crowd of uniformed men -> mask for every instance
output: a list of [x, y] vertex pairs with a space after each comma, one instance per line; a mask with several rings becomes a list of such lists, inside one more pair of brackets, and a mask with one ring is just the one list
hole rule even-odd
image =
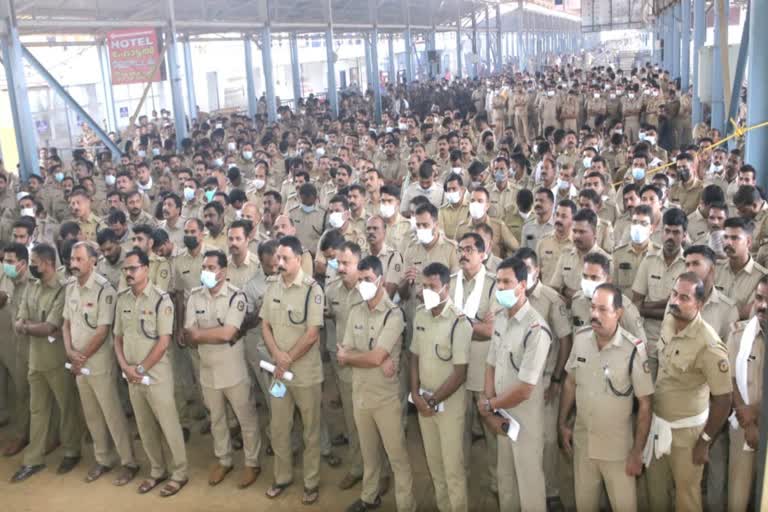
[[[4, 447], [6, 457], [23, 452], [23, 463], [11, 480], [23, 481], [44, 468], [47, 453], [61, 443], [60, 474], [78, 465], [86, 428], [96, 457], [88, 483], [113, 470], [116, 485], [126, 485], [142, 471], [139, 493], [175, 494], [188, 482], [187, 444], [194, 421], [211, 434], [213, 452], [208, 484], [220, 484], [237, 463], [232, 450], [242, 447], [244, 462], [237, 486], [245, 489], [258, 478], [265, 456], [275, 457], [265, 494], [275, 499], [294, 482], [294, 456], [302, 448], [302, 503], [311, 504], [331, 485], [349, 489], [361, 482], [360, 496], [349, 511], [375, 510], [392, 477], [398, 511], [418, 508], [406, 436], [407, 411], [414, 408], [438, 508], [441, 512], [478, 510], [467, 502], [469, 447], [479, 441], [485, 475], [474, 473], [470, 482], [497, 496], [500, 510], [542, 511], [554, 506], [587, 511], [610, 505], [613, 510], [747, 510], [754, 476], [768, 312], [768, 209], [752, 166], [701, 128], [693, 141], [689, 97], [667, 73], [648, 65], [626, 72], [566, 65], [531, 74], [508, 70], [485, 81], [433, 82], [436, 103], [412, 110], [401, 90], [379, 126], [372, 121], [371, 105], [360, 98], [345, 99], [341, 118], [333, 120], [322, 102], [305, 102], [297, 113], [282, 107], [277, 124], [253, 123], [242, 115], [199, 116], [178, 154], [168, 118], [146, 119], [122, 137], [125, 151], [115, 163], [107, 153], [78, 150], [70, 163], [48, 149], [40, 172], [21, 184], [14, 173], [0, 174], [2, 264], [0, 302], [3, 420], [12, 422], [15, 438]], [[341, 465], [331, 446], [344, 446], [347, 473], [340, 483], [321, 476], [321, 463]], [[130, 422], [133, 416], [150, 467], [139, 470]], [[328, 433], [328, 410], [343, 409], [343, 432]], [[453, 109], [452, 97], [472, 98], [466, 109]]]

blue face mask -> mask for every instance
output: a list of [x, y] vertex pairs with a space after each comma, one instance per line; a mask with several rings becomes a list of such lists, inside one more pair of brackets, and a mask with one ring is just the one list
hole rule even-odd
[[639, 181], [645, 178], [645, 169], [643, 168], [636, 167], [632, 169], [632, 174], [633, 178], [637, 181]]
[[499, 171], [495, 173], [495, 181], [497, 182], [501, 182], [505, 181], [507, 177], [507, 173], [503, 171]]
[[55, 173], [54, 177], [57, 182], [62, 182], [64, 178], [64, 173], [62, 172], [59, 172]]
[[207, 200], [207, 202], [209, 202], [213, 201], [216, 192], [215, 188], [214, 190], [209, 190], [205, 192], [205, 196]]
[[269, 390], [270, 394], [274, 397], [280, 399], [284, 397], [286, 393], [286, 388], [283, 382], [279, 380], [275, 380]]
[[15, 265], [6, 263], [4, 263], [3, 266], [4, 273], [11, 279], [15, 279], [18, 275], [18, 273]]
[[518, 300], [517, 296], [514, 289], [510, 289], [502, 290], [496, 289], [495, 296], [497, 301], [503, 308], [509, 309], [513, 307], [517, 304]]
[[337, 259], [335, 258], [327, 261], [327, 266], [334, 270], [338, 270], [339, 264]]
[[303, 212], [308, 214], [314, 212], [316, 208], [315, 205], [307, 205], [301, 204], [301, 208]]

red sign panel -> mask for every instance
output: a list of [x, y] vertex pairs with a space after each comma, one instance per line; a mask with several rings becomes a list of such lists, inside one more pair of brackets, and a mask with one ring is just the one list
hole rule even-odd
[[107, 34], [112, 81], [113, 85], [135, 83], [153, 82], [162, 80], [159, 64], [160, 54], [157, 31], [153, 28], [138, 28], [112, 31]]

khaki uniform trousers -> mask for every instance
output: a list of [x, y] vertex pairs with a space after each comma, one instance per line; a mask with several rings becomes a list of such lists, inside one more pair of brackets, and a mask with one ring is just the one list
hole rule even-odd
[[465, 434], [465, 428], [466, 392], [458, 391], [445, 402], [445, 410], [431, 417], [418, 416], [428, 466], [435, 490], [437, 506], [440, 512], [459, 512], [468, 510], [467, 493], [467, 483], [463, 450], [456, 449], [463, 441]]
[[[497, 437], [495, 433], [490, 430], [484, 421], [480, 421], [485, 441], [486, 451], [481, 458], [481, 466], [488, 467], [488, 475], [489, 488], [493, 494], [498, 493], [497, 472], [497, 465], [491, 462], [497, 460]], [[464, 437], [464, 454], [465, 472], [469, 472], [469, 468], [471, 459], [472, 435], [472, 427], [475, 420], [479, 415], [477, 408], [477, 402], [482, 394], [481, 392], [467, 391]]]
[[523, 138], [524, 142], [529, 140], [529, 124], [528, 117], [527, 113], [523, 114], [514, 113], [512, 117], [513, 121], [513, 128], [518, 138]]
[[709, 460], [705, 469], [706, 487], [705, 507], [713, 511], [726, 509], [727, 498], [729, 491], [726, 485], [728, 481], [729, 447], [729, 437], [730, 423], [726, 422], [724, 427], [714, 440], [709, 451]]
[[[172, 480], [182, 481], [188, 479], [188, 466], [183, 436], [174, 401], [174, 391], [173, 380], [164, 382], [154, 383], [148, 386], [140, 384], [129, 384], [129, 391], [131, 403], [133, 408], [140, 437], [151, 466], [150, 478], [159, 478], [167, 474], [165, 470], [170, 469]], [[167, 444], [172, 461], [166, 461], [163, 449], [163, 439]]]
[[757, 452], [744, 450], [745, 439], [743, 430], [739, 428], [738, 430], [730, 430], [730, 442], [728, 476], [728, 512], [743, 512], [747, 510], [754, 485], [756, 473], [755, 457]]
[[563, 128], [566, 132], [568, 131], [572, 131], [577, 132], [577, 120], [574, 118], [570, 118], [568, 119], [564, 119], [563, 122]]
[[271, 405], [271, 432], [272, 446], [274, 453], [274, 466], [275, 484], [285, 484], [293, 480], [293, 468], [291, 438], [291, 433], [293, 429], [295, 408], [298, 408], [303, 426], [304, 453], [303, 458], [303, 468], [304, 486], [309, 489], [316, 488], [319, 484], [320, 453], [320, 435], [322, 388], [320, 383], [308, 386], [294, 386], [286, 383], [286, 393], [284, 397], [279, 399], [270, 395]]
[[54, 399], [60, 413], [60, 436], [64, 457], [76, 457], [80, 455], [81, 442], [83, 431], [83, 421], [74, 378], [63, 366], [49, 371], [30, 370], [28, 377], [30, 393], [30, 442], [24, 452], [24, 465], [36, 465], [43, 464], [46, 445], [50, 435], [51, 417], [54, 406]]
[[[647, 469], [648, 500], [650, 505], [650, 509], [657, 512], [676, 510], [685, 512], [702, 510], [701, 482], [704, 466], [694, 465], [692, 459], [693, 448], [703, 426], [693, 428], [673, 429], [671, 453], [659, 459], [654, 459]], [[673, 485], [675, 498], [673, 503], [672, 494]]]
[[497, 464], [500, 511], [546, 512], [546, 500], [545, 479], [543, 469], [543, 434], [537, 430], [539, 426], [534, 426], [530, 429], [526, 429], [525, 425], [521, 425], [521, 433], [524, 437], [515, 442], [505, 436], [498, 436], [498, 447]]
[[626, 117], [624, 123], [624, 131], [626, 139], [629, 144], [634, 144], [638, 141], [639, 137], [640, 122], [638, 116], [632, 116], [630, 117]]
[[190, 430], [193, 422], [193, 404], [200, 402], [202, 394], [200, 387], [199, 381], [195, 376], [200, 374], [195, 370], [192, 353], [196, 355], [199, 369], [199, 356], [196, 349], [181, 347], [172, 341], [169, 347], [173, 364], [174, 384], [174, 397], [181, 426]]
[[227, 422], [227, 405], [231, 406], [240, 424], [243, 442], [245, 465], [253, 468], [260, 467], [259, 458], [261, 446], [261, 438], [257, 413], [250, 399], [250, 380], [246, 378], [236, 385], [222, 389], [216, 389], [202, 386], [203, 398], [211, 416], [211, 431], [214, 442], [214, 453], [222, 466], [230, 467], [234, 464], [232, 459], [233, 451], [230, 432]]
[[[245, 354], [246, 360], [251, 370], [255, 377], [256, 383], [261, 392], [268, 411], [271, 410], [271, 402], [269, 398], [269, 391], [271, 374], [260, 368], [260, 361], [265, 360], [272, 363], [272, 359], [267, 348], [263, 342], [261, 342], [261, 337], [250, 333], [245, 337]], [[267, 427], [265, 434], [269, 437], [269, 430]], [[252, 401], [256, 402], [256, 397], [254, 396]]]
[[[340, 378], [338, 378], [337, 382], [340, 394], [347, 436], [349, 440], [348, 459], [351, 463], [347, 473], [355, 477], [361, 477], [363, 474], [363, 463], [361, 454], [359, 437], [355, 423], [354, 414], [354, 409], [352, 395], [352, 381], [348, 382]], [[332, 359], [332, 363], [336, 370], [336, 375], [338, 376], [338, 363], [336, 359]]]
[[86, 424], [93, 440], [95, 460], [99, 464], [110, 468], [116, 464], [115, 449], [121, 466], [136, 464], [132, 442], [132, 436], [126, 417], [119, 401], [118, 390], [113, 371], [97, 375], [77, 375], [76, 381], [83, 409]]
[[[401, 406], [399, 400], [393, 399], [378, 403], [374, 408], [354, 407], [354, 416], [359, 436], [364, 470], [361, 498], [365, 503], [374, 503], [379, 493], [379, 485], [383, 471], [382, 444], [390, 462], [395, 481], [394, 487], [396, 504], [398, 512], [413, 512], [415, 508], [412, 472], [406, 445], [404, 432], [401, 428]], [[360, 400], [354, 402], [359, 404]]]
[[624, 512], [632, 512], [637, 510], [637, 499], [635, 478], [627, 475], [625, 471], [626, 462], [624, 460], [614, 461], [595, 460], [588, 457], [586, 435], [583, 439], [577, 437], [574, 443], [575, 489], [576, 507], [579, 512], [585, 512], [601, 510], [601, 497], [604, 482], [612, 510]]
[[21, 439], [29, 439], [30, 431], [30, 387], [28, 375], [29, 371], [28, 344], [23, 351], [21, 347], [17, 347], [11, 369], [14, 402], [13, 413], [15, 435]]

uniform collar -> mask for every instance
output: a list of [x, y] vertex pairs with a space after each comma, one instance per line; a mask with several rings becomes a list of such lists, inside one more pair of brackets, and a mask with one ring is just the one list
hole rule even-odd
[[213, 294], [211, 294], [211, 290], [207, 288], [208, 294], [209, 296], [218, 297], [223, 296], [227, 293], [228, 289], [227, 282], [225, 281], [220, 289], [217, 293]]
[[300, 286], [303, 281], [304, 277], [304, 273], [300, 266], [298, 273], [292, 282], [286, 285], [282, 276], [279, 276], [278, 279], [282, 287], [287, 289], [293, 286]]
[[78, 287], [82, 289], [86, 289], [90, 290], [90, 289], [94, 288], [95, 284], [96, 273], [95, 268], [94, 268], [86, 282], [83, 286], [80, 286], [78, 281]]
[[234, 257], [230, 260], [232, 264], [235, 268], [241, 268], [250, 266], [251, 262], [255, 260], [254, 256], [253, 258], [253, 253], [249, 250], [247, 250], [246, 256], [244, 260], [242, 265], [237, 265], [234, 260]]
[[525, 302], [515, 314], [512, 318], [517, 322], [521, 323], [524, 317], [528, 314], [530, 307], [530, 303], [527, 299]]

